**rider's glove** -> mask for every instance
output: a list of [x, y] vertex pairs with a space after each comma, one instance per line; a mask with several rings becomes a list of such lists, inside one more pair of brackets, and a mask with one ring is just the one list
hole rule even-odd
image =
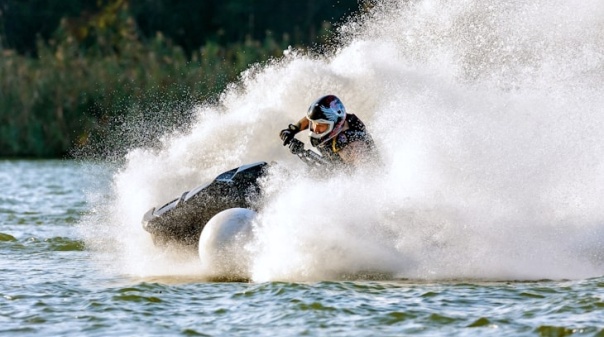
[[290, 124], [287, 129], [283, 129], [280, 133], [280, 137], [283, 142], [283, 146], [284, 146], [288, 145], [295, 136], [300, 130], [300, 129], [297, 125], [291, 124]]
[[292, 139], [290, 142], [289, 147], [291, 153], [297, 155], [300, 153], [304, 152], [304, 143], [296, 139]]

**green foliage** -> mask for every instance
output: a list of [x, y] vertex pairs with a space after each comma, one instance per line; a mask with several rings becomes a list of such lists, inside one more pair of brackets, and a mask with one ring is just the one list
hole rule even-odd
[[182, 47], [188, 55], [202, 46], [209, 40], [225, 45], [231, 43], [241, 43], [247, 39], [262, 40], [269, 32], [279, 39], [285, 35], [294, 45], [308, 45], [318, 42], [321, 28], [325, 22], [334, 23], [359, 9], [358, 0], [318, 0], [296, 1], [272, 0], [132, 0], [65, 0], [57, 1], [35, 0], [1, 0], [0, 5], [0, 47], [15, 49], [22, 54], [36, 54], [35, 38], [39, 35], [46, 41], [56, 30], [62, 18], [70, 18], [74, 21], [85, 22], [95, 18], [99, 11], [105, 11], [109, 8], [125, 7], [134, 19], [141, 38], [145, 40], [154, 38], [157, 32], [161, 32], [176, 44]]
[[0, 48], [9, 48], [14, 49], [23, 54], [35, 54], [36, 42], [36, 38], [39, 36], [45, 39], [49, 38], [54, 32], [58, 26], [62, 17], [73, 17], [86, 14], [97, 9], [98, 0], [66, 0], [58, 1], [36, 0], [2, 0], [0, 3]]
[[[292, 42], [288, 34], [282, 34], [278, 40], [266, 29], [260, 39], [258, 33], [248, 26], [243, 38], [228, 41], [224, 38], [233, 26], [226, 26], [211, 33], [201, 31], [197, 34], [185, 33], [178, 44], [174, 42], [182, 27], [192, 29], [191, 23], [178, 25], [188, 8], [192, 10], [191, 19], [198, 17], [209, 22], [199, 25], [215, 28], [220, 24], [211, 13], [221, 16], [230, 11], [245, 13], [251, 1], [227, 1], [222, 11], [216, 11], [217, 1], [132, 1], [133, 6], [126, 0], [80, 1], [81, 16], [62, 18], [53, 34], [47, 37], [42, 34], [37, 35], [34, 49], [24, 47], [20, 50], [4, 48], [2, 42], [7, 40], [7, 19], [0, 27], [0, 156], [58, 157], [73, 154], [73, 147], [108, 155], [133, 145], [149, 145], [167, 129], [183, 126], [189, 121], [192, 105], [213, 97], [252, 64], [281, 56], [282, 51]], [[149, 23], [146, 34], [134, 17], [149, 12], [152, 7], [157, 13], [148, 20], [166, 25], [156, 27]], [[23, 2], [8, 1], [8, 5], [25, 13], [33, 8], [25, 6], [43, 2], [32, 0]], [[139, 123], [138, 137], [121, 137], [120, 133], [128, 132], [121, 125]], [[176, 15], [163, 17], [158, 13], [171, 10], [185, 3], [192, 7], [182, 7]], [[154, 28], [173, 30], [168, 37], [158, 29], [151, 34]], [[0, 20], [7, 10], [6, 4], [0, 9]]]

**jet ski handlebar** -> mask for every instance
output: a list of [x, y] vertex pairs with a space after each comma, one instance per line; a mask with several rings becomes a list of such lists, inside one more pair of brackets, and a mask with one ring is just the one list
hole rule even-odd
[[322, 157], [322, 156], [311, 150], [304, 148], [304, 143], [300, 140], [293, 138], [290, 143], [289, 148], [291, 153], [296, 155], [309, 166], [314, 166], [323, 167], [329, 164], [327, 160]]

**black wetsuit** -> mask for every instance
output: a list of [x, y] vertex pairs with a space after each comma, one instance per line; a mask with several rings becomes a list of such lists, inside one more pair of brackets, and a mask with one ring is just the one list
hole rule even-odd
[[368, 155], [367, 160], [378, 160], [379, 157], [373, 140], [367, 131], [363, 122], [353, 114], [346, 114], [346, 120], [349, 128], [341, 132], [338, 135], [317, 147], [322, 156], [334, 164], [345, 164], [339, 154], [339, 152], [352, 142], [361, 141], [367, 146]]

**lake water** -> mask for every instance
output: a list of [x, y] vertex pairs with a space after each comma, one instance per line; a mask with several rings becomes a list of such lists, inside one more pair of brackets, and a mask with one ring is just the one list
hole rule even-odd
[[115, 272], [105, 266], [111, 263], [85, 247], [78, 227], [83, 213], [92, 211], [86, 197], [91, 190], [107, 182], [113, 170], [97, 164], [80, 164], [73, 161], [5, 161], [0, 161], [0, 180], [3, 187], [0, 204], [0, 273], [0, 334], [8, 336], [150, 336], [154, 335], [211, 336], [452, 336], [604, 336], [604, 278], [565, 280], [539, 280], [531, 282], [459, 280], [431, 281], [410, 279], [293, 282], [211, 283], [195, 273], [139, 277]]
[[[341, 24], [331, 46], [325, 46], [323, 55], [288, 48], [283, 57], [252, 67], [215, 100], [197, 105], [188, 124], [178, 130], [150, 124], [160, 118], [128, 117], [117, 133], [98, 146], [116, 162], [32, 161], [0, 160], [0, 335], [78, 336], [171, 335], [198, 336], [604, 336], [604, 110], [604, 5], [602, 0], [468, 1], [423, 0], [419, 1], [375, 0], [370, 13]], [[212, 283], [196, 255], [156, 248], [141, 226], [142, 214], [228, 169], [257, 161], [276, 162], [263, 184], [263, 201], [253, 227], [257, 240], [246, 246], [250, 260], [250, 283]], [[311, 102], [325, 94], [336, 94], [366, 124], [383, 159], [381, 168], [314, 178], [277, 138], [279, 130], [302, 117]], [[122, 144], [139, 144], [136, 148], [111, 149]], [[296, 136], [309, 145], [306, 131]]]

